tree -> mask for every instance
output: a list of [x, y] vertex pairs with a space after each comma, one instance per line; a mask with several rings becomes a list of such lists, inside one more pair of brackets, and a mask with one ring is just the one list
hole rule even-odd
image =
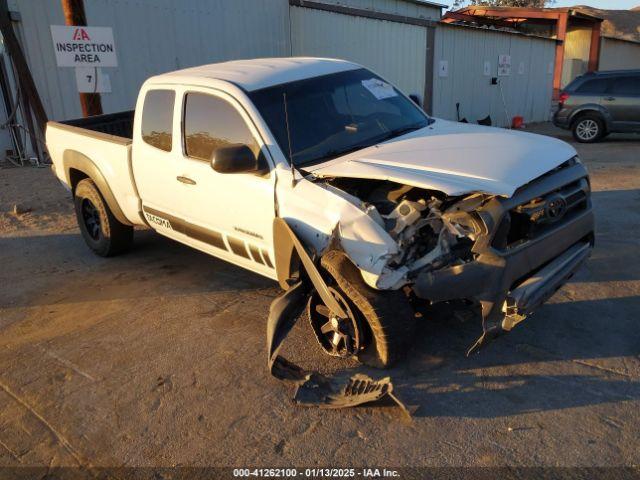
[[497, 7], [519, 7], [540, 8], [552, 5], [556, 0], [455, 0], [453, 7], [456, 8], [460, 8], [466, 6], [483, 6], [481, 5]]

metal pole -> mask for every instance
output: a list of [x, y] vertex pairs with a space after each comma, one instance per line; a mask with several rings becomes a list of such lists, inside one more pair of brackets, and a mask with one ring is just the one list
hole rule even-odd
[[[87, 26], [87, 23], [83, 0], [61, 0], [62, 8], [64, 13], [66, 26]], [[79, 93], [80, 101], [84, 117], [103, 114], [100, 93]], [[96, 86], [99, 79], [95, 78]]]

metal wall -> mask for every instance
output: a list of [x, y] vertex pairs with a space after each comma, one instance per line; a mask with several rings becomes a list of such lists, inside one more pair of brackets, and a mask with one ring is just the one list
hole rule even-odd
[[602, 37], [601, 44], [599, 70], [640, 69], [640, 43], [610, 38], [608, 37]]
[[564, 52], [563, 69], [561, 81], [561, 87], [564, 87], [579, 75], [585, 73], [588, 69], [592, 31], [591, 27], [571, 27], [567, 32], [566, 38], [564, 44]]
[[[150, 75], [195, 65], [239, 58], [298, 55], [307, 55], [345, 58], [369, 67], [396, 84], [407, 93], [432, 92], [433, 114], [455, 120], [455, 104], [460, 101], [462, 115], [473, 121], [490, 114], [498, 125], [511, 123], [504, 112], [499, 86], [490, 86], [490, 78], [483, 75], [483, 60], [491, 61], [491, 74], [495, 76], [498, 54], [512, 54], [512, 75], [500, 78], [510, 116], [523, 115], [528, 122], [548, 120], [551, 102], [552, 75], [548, 69], [554, 58], [555, 41], [467, 27], [437, 26], [435, 49], [433, 44], [434, 28], [426, 17], [440, 14], [440, 9], [403, 0], [319, 0], [326, 3], [377, 13], [363, 16], [321, 10], [289, 5], [289, 0], [92, 0], [85, 2], [89, 26], [112, 26], [118, 55], [119, 67], [103, 69], [111, 78], [112, 93], [102, 94], [103, 110], [108, 113], [133, 107], [140, 84]], [[74, 69], [56, 67], [49, 25], [65, 24], [59, 0], [9, 0], [9, 8], [20, 13], [17, 29], [37, 86], [49, 115], [55, 120], [81, 116]], [[438, 76], [439, 60], [449, 61], [448, 78]], [[417, 19], [407, 23], [390, 20], [389, 14]], [[519, 75], [518, 68], [520, 61], [525, 62], [525, 72]]]
[[425, 27], [375, 19], [298, 7], [291, 7], [291, 38], [293, 55], [316, 56], [346, 59], [360, 64], [369, 68], [395, 84], [407, 94], [416, 93], [422, 96], [425, 88], [426, 48], [427, 36]]
[[[118, 57], [118, 68], [103, 68], [110, 77], [113, 92], [101, 94], [104, 113], [108, 113], [133, 108], [140, 84], [148, 77], [155, 74], [196, 65], [241, 58], [284, 56], [290, 55], [288, 9], [288, 0], [187, 0], [178, 2], [173, 0], [92, 0], [84, 2], [89, 26], [112, 26]], [[17, 29], [33, 76], [48, 114], [53, 119], [66, 119], [82, 116], [73, 68], [60, 68], [56, 66], [49, 25], [65, 25], [60, 0], [9, 0], [9, 9], [19, 12], [21, 19]]]
[[419, 18], [436, 20], [440, 20], [442, 10], [440, 7], [410, 0], [319, 0], [315, 0], [322, 3], [345, 6], [379, 12], [405, 16], [415, 18]]
[[[440, 25], [436, 30], [433, 89], [433, 116], [456, 120], [456, 102], [460, 103], [460, 115], [473, 122], [490, 115], [494, 125], [509, 126], [513, 116], [519, 115], [524, 117], [525, 122], [549, 121], [552, 99], [553, 68], [556, 42], [552, 40], [478, 28]], [[503, 54], [511, 55], [511, 74], [507, 76], [497, 76], [498, 57]], [[440, 72], [441, 62], [447, 62], [448, 71], [445, 77]], [[484, 62], [490, 62], [490, 72], [487, 77], [484, 73]], [[491, 77], [498, 77], [499, 85], [491, 85]], [[521, 61], [524, 69], [520, 71]]]

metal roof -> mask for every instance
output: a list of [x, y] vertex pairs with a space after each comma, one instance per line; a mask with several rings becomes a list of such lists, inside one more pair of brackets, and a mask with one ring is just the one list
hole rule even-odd
[[578, 9], [574, 7], [546, 8], [513, 7], [497, 6], [475, 5], [471, 5], [457, 10], [453, 13], [460, 13], [475, 16], [485, 16], [502, 18], [503, 20], [516, 19], [541, 20], [560, 13], [566, 13], [572, 17], [595, 22], [602, 22], [603, 19], [594, 15], [582, 12]]
[[404, 0], [402, 1], [419, 5], [437, 7], [442, 8], [446, 8], [450, 7], [446, 4], [443, 4], [435, 2], [433, 2], [425, 0]]

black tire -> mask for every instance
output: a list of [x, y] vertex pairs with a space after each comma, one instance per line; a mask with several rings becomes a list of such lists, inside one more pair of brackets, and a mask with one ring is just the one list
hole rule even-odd
[[78, 183], [74, 192], [74, 204], [77, 221], [82, 235], [86, 243], [97, 255], [105, 257], [112, 256], [122, 252], [129, 248], [133, 239], [133, 227], [120, 223], [114, 216], [92, 179], [85, 178]]
[[606, 130], [605, 123], [599, 115], [595, 114], [585, 114], [579, 116], [572, 124], [572, 132], [575, 140], [581, 143], [594, 143], [602, 139], [606, 134]]
[[342, 251], [333, 250], [326, 253], [321, 260], [321, 265], [335, 283], [340, 290], [352, 304], [355, 310], [361, 317], [365, 329], [364, 336], [364, 347], [357, 355], [358, 360], [365, 364], [380, 368], [387, 368], [394, 364], [406, 351], [409, 346], [415, 331], [416, 323], [413, 310], [409, 304], [408, 299], [402, 291], [380, 291], [370, 288], [364, 281], [358, 269], [347, 257]]

